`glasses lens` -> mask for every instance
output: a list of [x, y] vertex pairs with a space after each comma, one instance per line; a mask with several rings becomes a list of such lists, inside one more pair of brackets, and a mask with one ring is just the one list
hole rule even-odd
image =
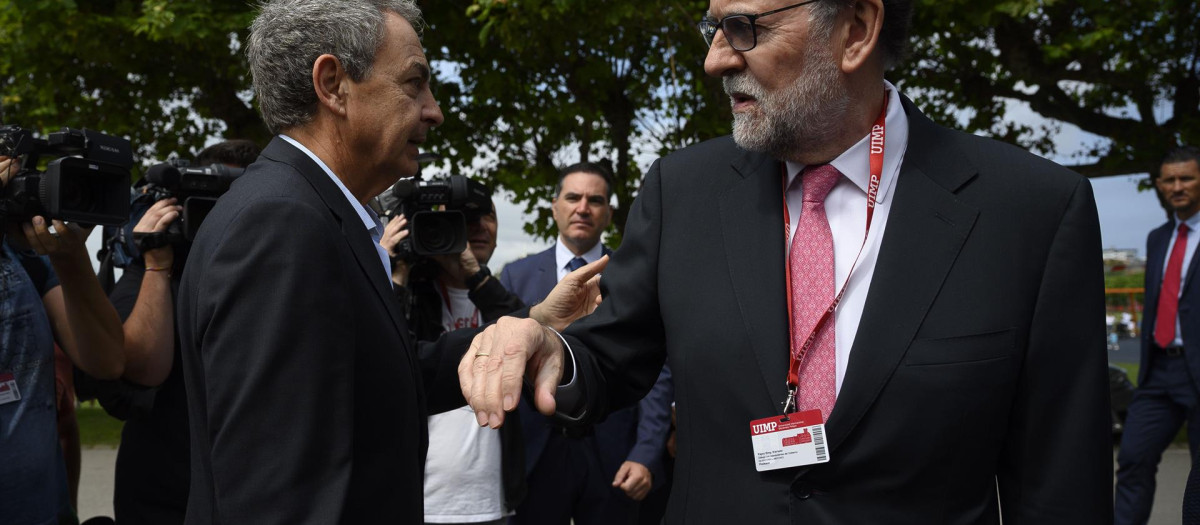
[[717, 21], [710, 18], [704, 18], [698, 24], [699, 30], [707, 45], [711, 46], [713, 38], [715, 35]]
[[745, 51], [754, 47], [755, 41], [754, 28], [753, 24], [748, 17], [739, 15], [733, 15], [722, 20], [722, 29], [725, 33], [725, 37], [734, 49], [740, 51]]

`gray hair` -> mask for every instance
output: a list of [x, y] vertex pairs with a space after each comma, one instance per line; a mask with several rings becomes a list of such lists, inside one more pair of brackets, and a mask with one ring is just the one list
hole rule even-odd
[[273, 134], [310, 122], [314, 117], [318, 100], [312, 84], [312, 65], [321, 54], [330, 54], [338, 58], [352, 80], [357, 82], [369, 75], [385, 33], [384, 12], [391, 11], [408, 21], [419, 34], [423, 27], [420, 9], [414, 0], [269, 0], [259, 5], [259, 13], [252, 23], [246, 49], [255, 92], [264, 122]]
[[[908, 33], [910, 28], [913, 8], [911, 0], [883, 0], [884, 20], [880, 35], [880, 45], [883, 55], [886, 69], [891, 69], [899, 65], [907, 55], [908, 47]], [[820, 40], [830, 36], [836, 17], [841, 9], [849, 7], [852, 3], [845, 0], [826, 0], [815, 3], [810, 9], [813, 34]]]

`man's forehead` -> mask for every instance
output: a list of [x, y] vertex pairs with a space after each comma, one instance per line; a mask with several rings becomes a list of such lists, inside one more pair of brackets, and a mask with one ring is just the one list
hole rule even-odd
[[1184, 162], [1164, 163], [1160, 171], [1164, 177], [1169, 175], [1174, 176], [1195, 175], [1200, 173], [1200, 163], [1194, 160], [1189, 160]]
[[774, 8], [774, 3], [769, 0], [711, 0], [709, 6], [707, 13], [709, 16], [720, 17], [731, 13], [750, 14], [766, 11]]

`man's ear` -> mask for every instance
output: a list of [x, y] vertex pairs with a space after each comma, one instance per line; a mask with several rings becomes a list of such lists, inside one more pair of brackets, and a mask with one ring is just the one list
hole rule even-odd
[[346, 85], [349, 79], [348, 74], [338, 58], [330, 54], [323, 54], [314, 61], [312, 73], [312, 80], [319, 105], [340, 116], [345, 116], [347, 110], [346, 106], [347, 96]]
[[882, 0], [856, 0], [850, 10], [839, 16], [840, 23], [838, 33], [840, 37], [838, 48], [841, 52], [840, 65], [843, 72], [849, 74], [859, 70], [872, 59], [879, 45], [879, 38], [885, 15]]

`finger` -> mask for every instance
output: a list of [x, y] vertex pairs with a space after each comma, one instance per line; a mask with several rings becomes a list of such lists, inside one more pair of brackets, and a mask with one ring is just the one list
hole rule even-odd
[[[498, 428], [503, 421], [505, 412], [514, 408], [519, 397], [528, 357], [537, 348], [530, 348], [530, 343], [538, 341], [536, 337], [542, 328], [537, 322], [529, 319], [516, 319], [508, 318], [507, 327], [512, 328], [501, 333], [511, 334], [495, 345], [492, 355], [488, 356], [489, 377], [487, 387], [489, 406], [493, 407], [489, 412], [489, 423], [492, 428]], [[500, 351], [498, 356], [494, 350]]]
[[572, 280], [578, 283], [586, 283], [592, 278], [601, 272], [605, 268], [609, 260], [609, 255], [604, 255], [599, 259], [580, 268], [568, 274], [563, 280]]
[[[37, 226], [31, 222], [26, 223], [22, 223], [21, 228], [25, 236], [26, 241], [29, 245], [29, 247], [39, 254], [44, 255], [47, 253], [46, 248], [43, 244], [42, 240], [39, 236]], [[39, 217], [34, 217], [35, 221], [42, 219]]]
[[482, 426], [488, 424], [488, 416], [490, 409], [487, 405], [486, 393], [487, 373], [486, 366], [491, 353], [497, 328], [494, 324], [482, 333], [480, 339], [480, 344], [470, 356], [472, 360], [470, 364], [472, 370], [470, 399], [472, 408], [476, 411], [477, 422]]
[[640, 501], [644, 499], [647, 495], [650, 489], [650, 485], [646, 483], [642, 483], [630, 496], [634, 501]]
[[556, 335], [547, 333], [547, 329], [542, 328], [543, 338], [541, 354], [538, 358], [538, 367], [533, 378], [534, 398], [534, 404], [538, 411], [544, 415], [551, 416], [556, 412], [555, 392], [563, 374], [564, 351]]
[[34, 238], [30, 239], [31, 244], [39, 254], [49, 254], [59, 246], [59, 233], [57, 228], [51, 229], [52, 224], [47, 221], [41, 216], [34, 216], [31, 222]]
[[161, 232], [166, 231], [170, 224], [180, 216], [180, 210], [170, 209], [163, 214], [154, 225], [153, 232]]
[[460, 388], [467, 403], [474, 408], [472, 402], [474, 378], [473, 377], [473, 367], [474, 355], [478, 350], [481, 338], [488, 332], [484, 332], [476, 335], [473, 339], [467, 351], [461, 359], [458, 368], [458, 375], [460, 384]]
[[63, 242], [69, 244], [81, 243], [85, 241], [93, 229], [95, 225], [84, 227], [76, 223], [67, 224], [59, 220], [53, 220], [55, 231], [59, 233], [59, 239]]
[[622, 464], [615, 476], [612, 483], [612, 487], [620, 487], [625, 481], [629, 474], [629, 466], [626, 462], [626, 464]]

